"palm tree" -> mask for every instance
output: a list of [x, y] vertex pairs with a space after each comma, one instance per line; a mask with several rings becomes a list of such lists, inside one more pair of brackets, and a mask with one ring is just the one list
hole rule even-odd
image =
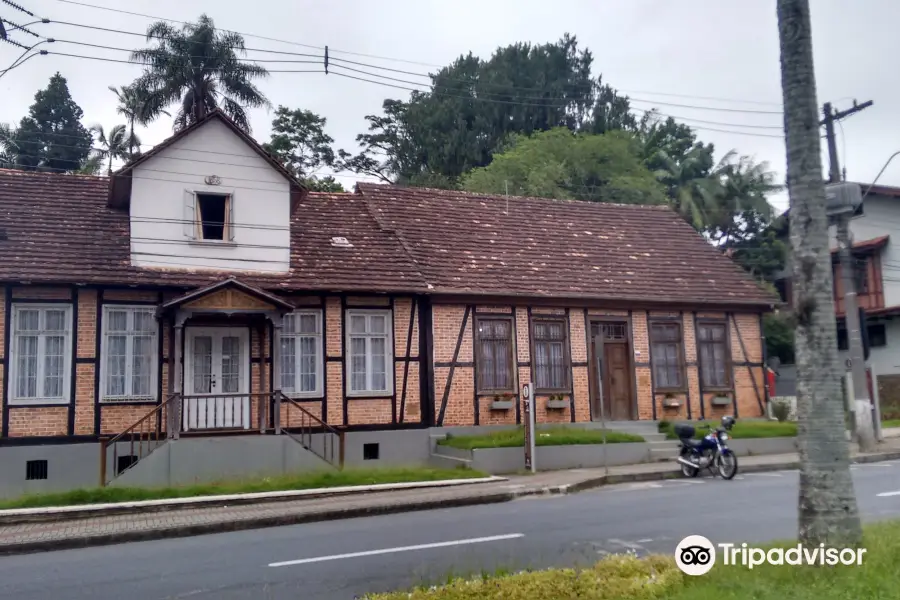
[[165, 22], [157, 22], [150, 26], [147, 33], [147, 42], [155, 41], [158, 46], [134, 51], [130, 60], [148, 65], [143, 74], [134, 84], [143, 100], [137, 119], [147, 121], [154, 119], [170, 104], [181, 102], [173, 125], [176, 132], [201, 119], [216, 108], [221, 108], [240, 128], [249, 133], [251, 129], [246, 108], [270, 107], [269, 102], [252, 81], [268, 76], [268, 71], [262, 66], [239, 61], [239, 56], [246, 54], [242, 35], [215, 29], [212, 19], [203, 14], [196, 24], [185, 24], [180, 30]]
[[795, 315], [795, 357], [797, 369], [798, 443], [800, 459], [799, 516], [799, 541], [809, 547], [823, 543], [834, 546], [860, 544], [862, 536], [857, 504], [849, 467], [849, 450], [845, 438], [845, 420], [837, 352], [835, 314], [825, 195], [820, 149], [820, 135], [814, 68], [809, 0], [777, 0], [790, 210], [790, 228], [793, 262], [793, 307]]
[[719, 183], [715, 178], [708, 175], [710, 163], [709, 150], [701, 144], [697, 144], [678, 160], [669, 155], [666, 150], [658, 150], [653, 160], [663, 166], [655, 171], [656, 178], [666, 187], [671, 207], [680, 214], [697, 229], [701, 230], [707, 227], [717, 210], [717, 202], [721, 192]]
[[771, 221], [773, 212], [766, 196], [780, 191], [784, 187], [776, 183], [776, 177], [766, 162], [756, 163], [748, 156], [738, 156], [736, 150], [731, 150], [723, 157], [712, 171], [711, 176], [717, 183], [717, 196], [715, 204], [715, 213], [710, 215], [707, 231], [713, 239], [727, 244], [733, 237], [746, 232], [746, 228], [752, 221], [763, 225]]
[[[148, 121], [142, 117], [142, 110], [145, 100], [142, 96], [141, 91], [134, 85], [118, 87], [110, 86], [107, 88], [116, 95], [118, 101], [117, 112], [125, 117], [127, 121], [129, 130], [129, 137], [133, 143], [138, 139], [134, 132], [135, 124], [143, 126], [148, 125]], [[128, 159], [130, 160], [136, 158], [140, 151], [139, 145], [130, 145]], [[161, 110], [160, 112], [168, 116], [172, 116], [167, 111]]]
[[127, 127], [122, 123], [111, 128], [108, 134], [106, 133], [101, 125], [95, 125], [90, 128], [91, 132], [97, 135], [97, 141], [103, 148], [95, 151], [101, 160], [108, 160], [108, 174], [112, 173], [113, 160], [118, 159], [128, 159], [131, 154], [130, 148], [140, 147], [140, 140], [133, 134], [129, 134]]
[[86, 175], [99, 175], [103, 168], [103, 156], [99, 153], [93, 153], [86, 158], [81, 164], [80, 168], [74, 172], [77, 174]]

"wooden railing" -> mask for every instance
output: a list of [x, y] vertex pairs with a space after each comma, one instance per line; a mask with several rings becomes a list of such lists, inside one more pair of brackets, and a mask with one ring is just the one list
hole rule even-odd
[[[178, 427], [175, 423], [181, 421], [177, 417], [179, 413], [180, 394], [173, 394], [166, 397], [162, 403], [155, 407], [135, 423], [113, 438], [100, 438], [100, 486], [104, 487], [112, 480], [131, 468], [167, 441], [168, 437], [177, 436]], [[128, 454], [122, 453], [122, 457], [129, 457], [125, 463], [119, 465], [120, 451], [122, 447], [128, 448]], [[112, 477], [108, 476], [109, 448], [112, 448]]]
[[[276, 434], [285, 433], [309, 451], [336, 468], [343, 469], [345, 453], [345, 433], [326, 423], [306, 409], [300, 403], [278, 391], [275, 398], [274, 424]], [[282, 424], [282, 411], [284, 420]]]

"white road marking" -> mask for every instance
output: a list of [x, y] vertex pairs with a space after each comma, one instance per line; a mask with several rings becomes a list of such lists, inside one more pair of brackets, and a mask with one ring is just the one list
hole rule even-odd
[[642, 544], [651, 542], [654, 540], [651, 538], [647, 538], [643, 539], [637, 540], [637, 543]]
[[763, 477], [774, 477], [779, 478], [783, 476], [782, 474], [778, 473], [751, 473], [747, 475], [751, 475]]
[[362, 557], [430, 549], [484, 543], [522, 538], [524, 534], [520, 533], [510, 534], [433, 543], [402, 547], [398, 547], [351, 553], [271, 563], [268, 567], [278, 567], [322, 562]]
[[893, 466], [892, 464], [888, 463], [860, 463], [857, 465], [853, 465], [855, 466], [866, 467], [876, 467], [889, 468]]
[[879, 497], [885, 497], [900, 496], [900, 491], [891, 491], [893, 492], [888, 492], [880, 493], [875, 496]]

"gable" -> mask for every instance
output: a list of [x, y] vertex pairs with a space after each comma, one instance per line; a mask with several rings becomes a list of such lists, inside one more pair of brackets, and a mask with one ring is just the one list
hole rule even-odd
[[226, 311], [231, 310], [265, 310], [269, 311], [277, 309], [274, 305], [252, 296], [239, 290], [231, 289], [223, 289], [184, 304], [182, 308], [191, 309], [222, 310]]

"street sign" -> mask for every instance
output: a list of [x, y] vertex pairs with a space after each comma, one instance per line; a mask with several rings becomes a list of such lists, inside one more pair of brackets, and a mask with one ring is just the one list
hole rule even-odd
[[530, 383], [523, 385], [523, 395], [525, 430], [524, 448], [525, 454], [525, 468], [533, 473], [536, 472], [535, 457], [535, 411], [533, 389], [533, 385]]

